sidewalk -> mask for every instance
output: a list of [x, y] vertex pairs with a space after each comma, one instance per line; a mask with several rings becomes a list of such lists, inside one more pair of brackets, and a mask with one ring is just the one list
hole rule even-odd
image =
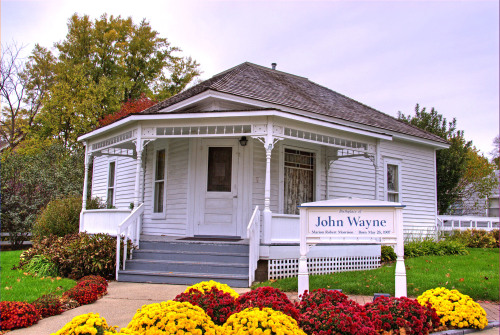
[[[144, 305], [173, 299], [177, 295], [183, 292], [187, 286], [179, 285], [146, 284], [141, 283], [109, 282], [108, 294], [94, 303], [86, 305], [67, 311], [60, 315], [50, 317], [42, 320], [30, 327], [16, 330], [8, 333], [14, 335], [48, 335], [54, 333], [60, 329], [74, 317], [83, 314], [92, 312], [97, 313], [106, 319], [108, 324], [114, 326], [121, 328], [126, 327], [132, 318], [136, 311]], [[488, 320], [499, 320], [499, 305], [495, 303], [480, 303], [487, 313]], [[361, 304], [371, 301], [373, 297], [363, 296], [348, 296], [352, 299]], [[499, 328], [493, 328], [476, 334], [487, 335], [499, 334]], [[247, 288], [234, 288], [239, 294], [249, 291]], [[297, 299], [297, 293], [291, 293], [286, 294], [292, 299]]]

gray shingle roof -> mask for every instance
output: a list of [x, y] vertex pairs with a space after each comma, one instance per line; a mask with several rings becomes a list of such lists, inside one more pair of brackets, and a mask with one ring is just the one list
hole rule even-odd
[[391, 131], [435, 141], [442, 143], [448, 142], [435, 135], [408, 124], [327, 88], [310, 81], [306, 78], [297, 76], [246, 62], [223, 72], [145, 110], [140, 114], [154, 114], [161, 113], [163, 109], [208, 90], [220, 92], [257, 100], [314, 113], [325, 116]]

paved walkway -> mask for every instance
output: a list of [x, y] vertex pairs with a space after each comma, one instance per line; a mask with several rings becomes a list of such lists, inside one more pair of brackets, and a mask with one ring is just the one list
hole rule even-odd
[[[74, 317], [83, 314], [92, 312], [98, 313], [107, 320], [109, 325], [118, 326], [119, 328], [126, 327], [132, 318], [136, 311], [144, 305], [173, 299], [177, 295], [183, 292], [187, 286], [181, 285], [170, 285], [115, 282], [110, 282], [108, 289], [108, 294], [94, 303], [86, 305], [67, 311], [60, 315], [47, 318], [30, 327], [16, 330], [8, 333], [14, 335], [48, 335], [54, 333], [60, 329]], [[488, 320], [499, 320], [499, 305], [495, 303], [480, 303], [487, 312]], [[348, 296], [361, 304], [371, 301], [373, 297], [363, 296]], [[477, 334], [488, 335], [499, 334], [497, 327]], [[236, 289], [236, 291], [241, 294], [250, 290], [244, 288], [240, 289]], [[289, 296], [293, 299], [297, 299], [297, 293], [290, 293]]]

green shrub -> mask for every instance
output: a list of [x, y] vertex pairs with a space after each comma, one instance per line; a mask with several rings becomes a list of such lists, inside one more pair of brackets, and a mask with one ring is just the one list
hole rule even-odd
[[54, 200], [48, 203], [39, 216], [38, 216], [33, 228], [33, 233], [36, 238], [39, 238], [51, 235], [62, 237], [68, 234], [78, 233], [79, 229], [80, 214], [82, 207], [82, 201], [80, 195], [71, 197]]
[[107, 204], [98, 197], [94, 197], [92, 198], [88, 198], [87, 201], [86, 208], [87, 210], [96, 209], [105, 209], [107, 208]]
[[[37, 255], [43, 255], [57, 265], [61, 276], [76, 279], [90, 275], [97, 275], [107, 278], [113, 278], [115, 273], [116, 251], [116, 237], [105, 234], [97, 234], [93, 235], [85, 233], [80, 233], [76, 234], [70, 234], [63, 237], [50, 236], [33, 241], [33, 247], [21, 254], [21, 261], [19, 267], [22, 267]], [[129, 240], [129, 253], [132, 248], [132, 245]]]
[[429, 238], [428, 239], [408, 241], [405, 245], [404, 248], [405, 257], [409, 258], [430, 255], [442, 256], [445, 255], [462, 255], [469, 254], [464, 244], [457, 241], [442, 240], [438, 242]]
[[381, 261], [385, 263], [395, 261], [397, 257], [397, 256], [392, 246], [382, 246], [381, 249]]
[[44, 255], [36, 255], [22, 268], [28, 273], [42, 277], [46, 277], [49, 276], [53, 277], [57, 277], [59, 274], [57, 266]]
[[457, 241], [464, 244], [466, 247], [473, 248], [499, 248], [499, 231], [498, 229], [491, 231], [480, 230], [474, 229], [469, 229], [464, 231], [455, 230], [444, 238], [449, 241]]

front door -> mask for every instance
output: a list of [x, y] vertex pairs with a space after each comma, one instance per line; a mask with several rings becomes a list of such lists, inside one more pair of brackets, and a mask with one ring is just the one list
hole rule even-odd
[[195, 228], [195, 235], [222, 236], [238, 236], [237, 228], [239, 220], [238, 209], [238, 171], [239, 149], [237, 140], [203, 140], [201, 149], [201, 163], [198, 167], [199, 183], [197, 189], [199, 193], [198, 200], [199, 207], [198, 218], [198, 224]]

